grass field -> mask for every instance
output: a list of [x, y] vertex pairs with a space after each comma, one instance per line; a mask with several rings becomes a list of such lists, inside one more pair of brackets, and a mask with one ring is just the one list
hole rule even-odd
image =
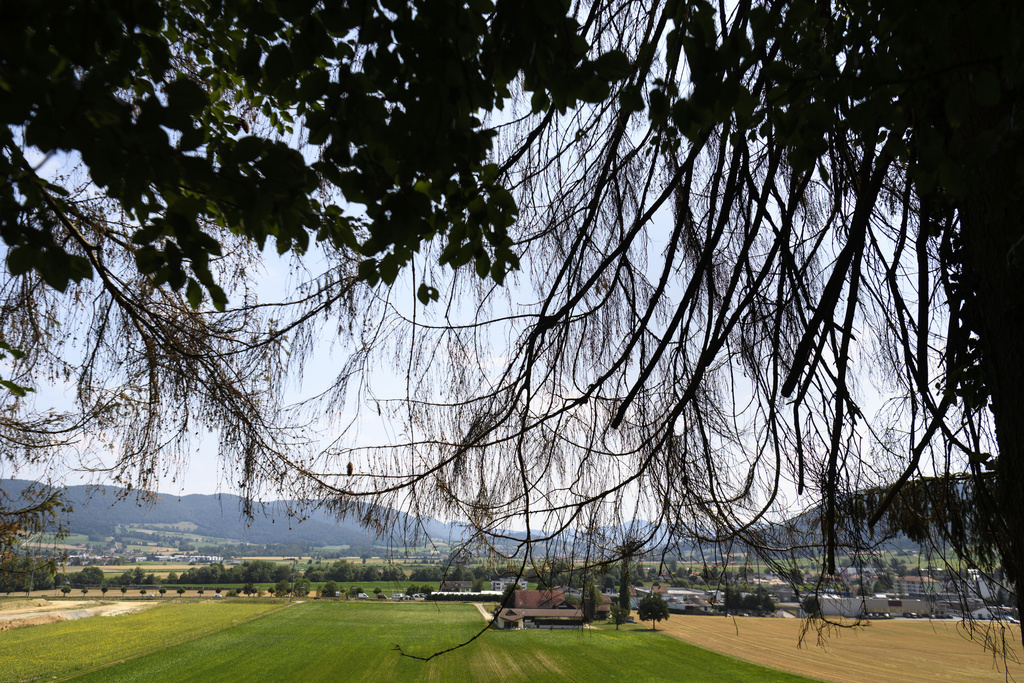
[[222, 631], [282, 607], [278, 604], [254, 601], [223, 604], [211, 601], [170, 604], [138, 613], [111, 617], [96, 617], [0, 632], [0, 678], [1, 682], [61, 678], [108, 663]]
[[[1008, 627], [1004, 634], [1009, 652], [1009, 662], [984, 649], [980, 642], [969, 640], [963, 626], [957, 621], [896, 620], [874, 621], [862, 629], [844, 629], [827, 637], [820, 648], [815, 633], [811, 633], [802, 647], [797, 648], [803, 621], [794, 619], [728, 618], [674, 615], [657, 626], [660, 630], [691, 643], [758, 663], [828, 680], [850, 683], [962, 681], [989, 681], [1024, 680], [1024, 667], [1021, 663], [1020, 626]], [[987, 624], [979, 623], [978, 628], [988, 628]], [[1006, 676], [1007, 663], [1010, 676]]]
[[[826, 680], [872, 683], [887, 681], [1007, 681], [1005, 662], [963, 637], [958, 623], [896, 620], [873, 623], [864, 630], [844, 630], [819, 647], [813, 635], [798, 649], [801, 620], [673, 616], [651, 633], [647, 624], [626, 625], [619, 632], [609, 625], [585, 631], [495, 631], [458, 650], [424, 663], [401, 655], [394, 647], [399, 644], [408, 655], [426, 656], [472, 638], [486, 624], [474, 606], [459, 604], [320, 602], [288, 603], [242, 599], [163, 604], [142, 613], [45, 625], [0, 633], [0, 682], [34, 680], [118, 681], [243, 680], [277, 681], [390, 680], [523, 681], [580, 680], [801, 681], [800, 674]], [[1016, 626], [1005, 633], [1011, 656], [1020, 657], [1019, 633]], [[1009, 680], [1024, 680], [1024, 665], [1010, 662]], [[737, 658], [709, 652], [696, 644]]]
[[[470, 605], [378, 604], [305, 602], [249, 620], [253, 612], [239, 614], [238, 623], [221, 625], [194, 615], [192, 628], [182, 621], [184, 605], [164, 605], [142, 614], [115, 618], [94, 618], [0, 634], [0, 651], [16, 652], [20, 669], [0, 670], [0, 680], [14, 681], [43, 676], [48, 680], [75, 676], [75, 681], [229, 681], [442, 680], [447, 681], [648, 680], [797, 682], [807, 679], [763, 668], [699, 649], [659, 633], [635, 631], [547, 631], [493, 632], [452, 653], [424, 662], [400, 655], [393, 647], [398, 643], [410, 654], [425, 656], [467, 640], [486, 624], [477, 610]], [[144, 625], [131, 617], [148, 617], [145, 628], [165, 619], [164, 638], [170, 632], [184, 637], [198, 626], [210, 635], [161, 646], [125, 638]], [[70, 649], [63, 657], [78, 658], [90, 651], [89, 660], [69, 668], [52, 659], [55, 645]], [[228, 601], [216, 606], [218, 615], [249, 606], [243, 601]], [[84, 668], [95, 667], [104, 656], [109, 661], [127, 660], [77, 676]], [[33, 637], [14, 642], [7, 636], [31, 632]], [[76, 626], [76, 631], [58, 630], [53, 626]], [[51, 669], [39, 665], [49, 659]]]

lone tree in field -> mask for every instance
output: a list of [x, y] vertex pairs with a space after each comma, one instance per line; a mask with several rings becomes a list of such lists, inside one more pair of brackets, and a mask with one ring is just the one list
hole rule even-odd
[[624, 608], [617, 604], [612, 604], [610, 611], [610, 615], [616, 626], [616, 630], [619, 630], [619, 626], [624, 623], [626, 623], [630, 615], [630, 609]]
[[665, 600], [658, 595], [652, 592], [639, 601], [637, 611], [638, 616], [641, 621], [652, 621], [652, 630], [656, 630], [656, 622], [669, 618], [669, 613], [668, 606]]
[[[278, 493], [413, 536], [426, 516], [464, 519], [474, 544], [538, 569], [545, 555], [569, 552], [587, 569], [639, 557], [651, 549], [736, 543], [781, 572], [799, 559], [817, 562], [819, 585], [834, 583], [842, 554], [864, 555], [896, 532], [940, 550], [942, 561], [1024, 586], [1024, 250], [1021, 110], [1024, 6], [991, 0], [886, 3], [820, 0], [519, 1], [372, 3], [362, 12], [311, 2], [252, 6], [243, 2], [32, 3], [7, 2], [0, 44], [6, 130], [0, 138], [0, 225], [9, 275], [0, 286], [0, 346], [6, 353], [0, 446], [13, 463], [50, 462], [58, 470], [75, 442], [87, 467], [102, 461], [119, 483], [145, 489], [188, 452], [201, 426], [217, 430], [225, 463], [247, 502]], [[288, 407], [284, 388], [328, 336], [347, 352], [331, 388], [309, 403]], [[278, 252], [299, 258], [287, 302], [258, 301], [256, 284], [269, 238]], [[68, 409], [36, 405], [29, 391], [59, 379], [76, 385]], [[386, 442], [367, 445], [342, 406], [388, 421]], [[309, 426], [324, 414], [323, 431], [340, 437], [324, 446]]]

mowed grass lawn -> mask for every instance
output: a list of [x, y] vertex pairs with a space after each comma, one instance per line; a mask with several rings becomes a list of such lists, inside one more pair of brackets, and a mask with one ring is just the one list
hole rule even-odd
[[[206, 636], [86, 673], [75, 681], [239, 681], [417, 681], [671, 680], [676, 681], [807, 681], [799, 676], [764, 668], [704, 650], [659, 633], [644, 631], [578, 630], [490, 632], [465, 647], [426, 662], [404, 657], [394, 649], [398, 644], [408, 653], [425, 657], [469, 639], [486, 624], [474, 606], [459, 604], [378, 604], [307, 602], [293, 605]], [[96, 631], [102, 633], [112, 619], [90, 618]], [[169, 604], [149, 611], [155, 615], [171, 608]], [[0, 648], [5, 648], [4, 634], [0, 634]], [[241, 603], [224, 603], [225, 609]]]

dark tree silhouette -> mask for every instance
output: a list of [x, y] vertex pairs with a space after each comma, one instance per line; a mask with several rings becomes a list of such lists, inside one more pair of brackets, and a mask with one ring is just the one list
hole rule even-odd
[[[259, 23], [262, 33], [235, 45], [236, 2], [184, 9], [150, 0], [154, 15], [107, 12], [88, 49], [73, 49], [81, 18], [97, 5], [11, 4], [23, 21], [3, 21], [3, 79], [10, 89], [0, 214], [10, 276], [0, 290], [0, 338], [13, 358], [1, 434], [6, 452], [62, 460], [68, 443], [87, 432], [92, 454], [116, 440], [113, 474], [126, 485], [150, 489], [166, 464], [184, 455], [198, 425], [218, 428], [226, 469], [250, 501], [275, 491], [362, 519], [370, 529], [416, 535], [424, 515], [465, 520], [470, 545], [544, 572], [543, 554], [569, 553], [586, 569], [700, 543], [754, 550], [780, 572], [804, 556], [819, 561], [819, 584], [836, 581], [841, 555], [860, 556], [897, 532], [953, 552], [955, 564], [1020, 587], [1024, 574], [1024, 350], [1024, 239], [1020, 125], [1023, 8], [990, 1], [903, 3], [750, 0], [728, 5], [703, 0], [473, 3], [472, 8], [425, 0], [388, 13], [371, 3], [362, 17], [310, 3]], [[301, 254], [316, 242], [321, 257], [299, 259], [292, 296], [280, 306], [256, 300], [252, 277], [271, 235], [280, 251]], [[347, 351], [332, 388], [306, 404], [286, 406], [284, 387], [329, 335]], [[366, 446], [357, 424], [315, 423], [338, 438], [324, 449], [309, 425], [350, 405], [388, 420], [393, 439]], [[35, 411], [23, 390], [58, 377], [76, 386], [73, 409]], [[81, 162], [78, 174], [43, 176], [50, 153]], [[111, 60], [109, 56], [139, 44], [159, 58]], [[463, 38], [438, 49], [438, 27], [457, 27]]]

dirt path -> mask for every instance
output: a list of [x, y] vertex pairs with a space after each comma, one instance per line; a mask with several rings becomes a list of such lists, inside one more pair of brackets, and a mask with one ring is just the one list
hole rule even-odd
[[476, 607], [483, 617], [485, 621], [490, 622], [494, 616], [485, 609], [482, 603], [472, 603]]
[[[967, 640], [958, 621], [877, 621], [862, 629], [845, 629], [824, 639], [822, 648], [813, 633], [798, 647], [803, 620], [787, 619], [704, 617], [674, 615], [658, 625], [658, 630], [691, 643], [748, 661], [821, 679], [846, 683], [877, 683], [888, 681], [931, 683], [938, 681], [1007, 681], [1005, 661], [996, 658], [979, 643]], [[1009, 679], [1024, 680], [1024, 667], [1021, 663], [1020, 632], [1016, 626], [1005, 633], [1010, 653]]]

